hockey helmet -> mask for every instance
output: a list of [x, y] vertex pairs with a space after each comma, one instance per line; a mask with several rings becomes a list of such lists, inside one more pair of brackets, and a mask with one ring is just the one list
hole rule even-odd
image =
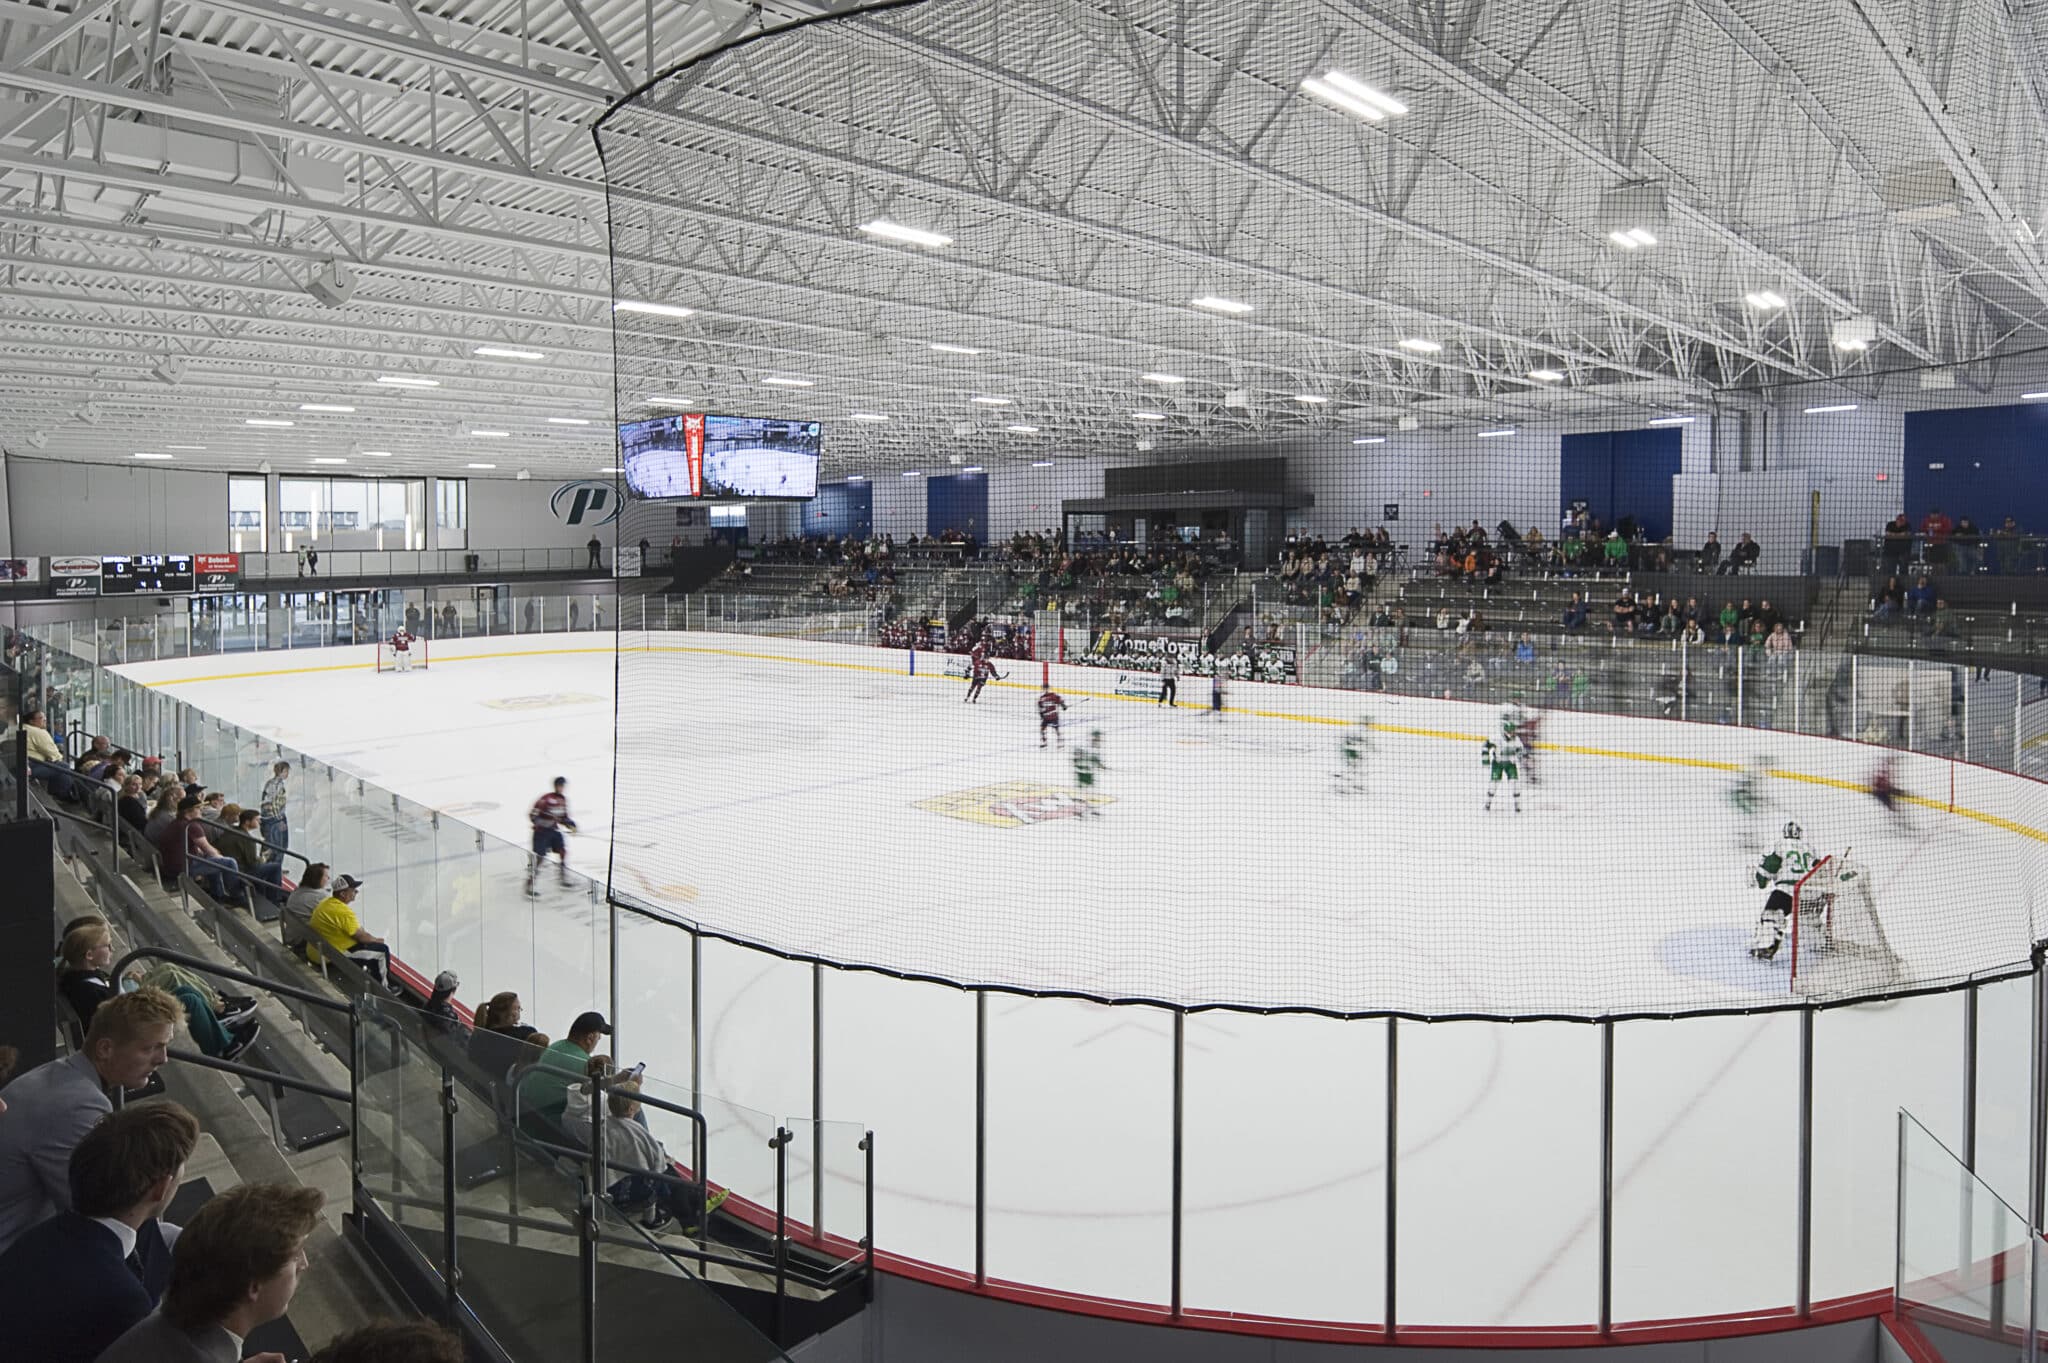
[[1803, 830], [1797, 822], [1788, 820], [1782, 828], [1782, 836], [1789, 840], [1803, 840]]

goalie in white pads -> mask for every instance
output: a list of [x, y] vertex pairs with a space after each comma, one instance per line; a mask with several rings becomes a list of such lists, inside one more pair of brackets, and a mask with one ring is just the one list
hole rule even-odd
[[1514, 812], [1522, 812], [1521, 795], [1520, 762], [1525, 759], [1526, 749], [1519, 738], [1505, 737], [1499, 740], [1486, 740], [1481, 747], [1482, 764], [1488, 768], [1488, 783], [1483, 808], [1490, 813], [1497, 790], [1504, 784], [1510, 793]]
[[387, 642], [392, 653], [394, 669], [399, 672], [410, 672], [413, 668], [413, 657], [411, 646], [415, 638], [407, 629], [400, 627], [391, 634]]
[[1800, 825], [1793, 820], [1783, 824], [1780, 840], [1759, 861], [1754, 873], [1755, 887], [1769, 890], [1750, 948], [1751, 956], [1761, 960], [1769, 960], [1775, 957], [1785, 938], [1794, 904], [1793, 892], [1800, 881], [1816, 864], [1817, 858], [1805, 840]]

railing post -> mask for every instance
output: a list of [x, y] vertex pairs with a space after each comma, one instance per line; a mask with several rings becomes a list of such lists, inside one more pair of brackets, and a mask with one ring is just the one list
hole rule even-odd
[[1811, 1312], [1812, 1187], [1813, 1071], [1814, 1045], [1814, 1009], [1808, 1007], [1800, 1011], [1798, 1086], [1798, 1129], [1796, 1159], [1796, 1182], [1795, 1305], [1798, 1318], [1807, 1319]]
[[1601, 1077], [1599, 1276], [1599, 1328], [1603, 1337], [1611, 1333], [1613, 1318], [1612, 1308], [1614, 1211], [1615, 1024], [1609, 1019], [1601, 1023]]
[[779, 1346], [784, 1340], [784, 1310], [786, 1294], [788, 1250], [787, 1223], [787, 1148], [793, 1136], [786, 1128], [779, 1126], [769, 1144], [775, 1153], [775, 1231], [774, 1251], [775, 1289], [773, 1309], [773, 1340]]
[[1399, 1019], [1390, 1017], [1386, 1021], [1386, 1074], [1384, 1186], [1385, 1215], [1384, 1234], [1384, 1304], [1387, 1342], [1394, 1343], [1397, 1329], [1398, 1243], [1398, 1035]]
[[1175, 1319], [1182, 1315], [1183, 1303], [1184, 1155], [1185, 1071], [1185, 1009], [1175, 1008], [1173, 1015], [1173, 1033], [1171, 1140], [1170, 1313]]
[[812, 1213], [811, 1226], [814, 1237], [823, 1237], [825, 1224], [825, 1129], [823, 1112], [824, 977], [822, 964], [813, 961], [812, 970]]
[[871, 1130], [865, 1132], [859, 1146], [864, 1156], [864, 1233], [862, 1243], [864, 1267], [864, 1297], [872, 1302], [874, 1291], [874, 1263], [875, 1247], [874, 1224], [874, 1134]]
[[455, 1122], [458, 1105], [453, 1077], [443, 1068], [441, 1075], [442, 1193], [443, 1235], [444, 1323], [454, 1329], [459, 1317], [460, 1272], [459, 1268], [456, 1197], [456, 1147]]
[[974, 1276], [977, 1286], [985, 1286], [987, 1281], [985, 1244], [987, 1193], [988, 1033], [988, 996], [986, 991], [976, 991], [975, 1075], [974, 1220]]

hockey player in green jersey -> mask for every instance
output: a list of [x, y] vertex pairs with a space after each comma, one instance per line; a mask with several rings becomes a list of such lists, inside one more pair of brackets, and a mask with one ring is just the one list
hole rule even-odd
[[1077, 747], [1072, 756], [1076, 783], [1080, 791], [1085, 814], [1091, 817], [1100, 817], [1099, 805], [1087, 798], [1094, 787], [1099, 773], [1107, 768], [1101, 753], [1101, 730], [1091, 730], [1087, 745]]
[[1787, 821], [1776, 845], [1760, 859], [1754, 873], [1755, 887], [1769, 891], [1750, 949], [1752, 956], [1762, 960], [1771, 960], [1782, 945], [1794, 906], [1793, 892], [1802, 878], [1813, 869], [1817, 859], [1804, 838], [1803, 831], [1797, 822]]
[[1488, 768], [1488, 782], [1484, 805], [1484, 810], [1491, 811], [1496, 790], [1504, 783], [1510, 792], [1513, 809], [1517, 812], [1522, 812], [1519, 765], [1524, 749], [1519, 738], [1505, 737], [1499, 740], [1488, 739], [1482, 745], [1482, 763]]
[[1371, 735], [1372, 723], [1362, 716], [1342, 732], [1339, 745], [1339, 766], [1335, 776], [1335, 786], [1338, 793], [1357, 794], [1364, 792], [1364, 765], [1367, 758], [1374, 750], [1374, 742]]

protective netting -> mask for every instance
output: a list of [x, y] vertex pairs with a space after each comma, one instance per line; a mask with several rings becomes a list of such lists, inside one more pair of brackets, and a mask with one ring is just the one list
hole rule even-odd
[[[1901, 119], [1915, 61], [1873, 34], [1915, 22], [1863, 4], [1824, 14], [1758, 3], [1577, 9], [1570, 42], [1532, 8], [1493, 5], [1446, 27], [1405, 6], [931, 0], [761, 34], [696, 61], [617, 106], [598, 129], [610, 191], [624, 546], [653, 591], [619, 658], [615, 895], [775, 950], [968, 983], [1182, 1004], [1523, 1017], [1677, 1013], [1892, 995], [2024, 968], [2044, 929], [2048, 691], [2025, 670], [2048, 636], [2048, 485], [2034, 463], [2048, 375], [2013, 289], [2042, 267], [2030, 233], [1951, 166], [1952, 125], [2017, 107], [1988, 47], [1943, 68], [1983, 105]], [[1816, 954], [1797, 884], [1825, 859], [1862, 870], [1856, 903], [1881, 927], [1886, 953]]]

